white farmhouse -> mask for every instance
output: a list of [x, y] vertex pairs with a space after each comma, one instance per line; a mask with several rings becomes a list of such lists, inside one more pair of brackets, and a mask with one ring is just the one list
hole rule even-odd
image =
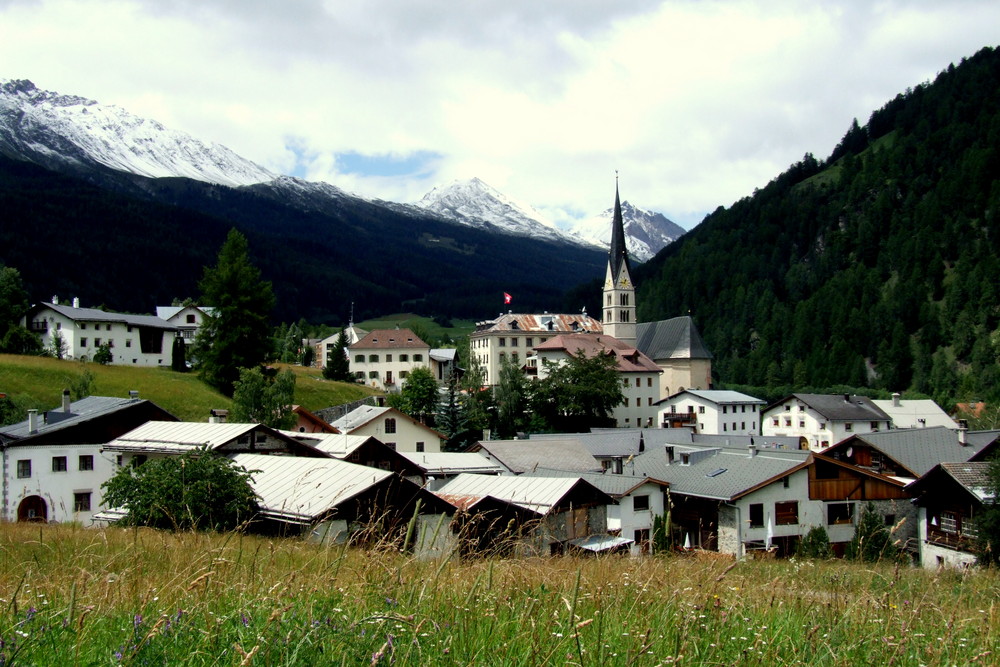
[[430, 367], [430, 346], [408, 328], [374, 329], [356, 343], [349, 346], [350, 362], [350, 370], [357, 380], [376, 388], [386, 391], [394, 390], [403, 384], [410, 373], [417, 367]]
[[23, 325], [41, 336], [43, 346], [51, 350], [55, 341], [61, 339], [63, 346], [63, 358], [89, 360], [102, 345], [109, 345], [113, 364], [122, 365], [153, 366], [169, 365], [171, 361], [171, 347], [179, 328], [160, 318], [149, 315], [132, 315], [79, 307], [79, 301], [74, 299], [72, 306], [61, 305], [56, 298], [52, 302], [33, 305], [22, 320]]
[[374, 437], [394, 451], [418, 453], [424, 452], [435, 453], [441, 452], [441, 442], [446, 438], [443, 434], [423, 424], [394, 408], [377, 406], [362, 405], [331, 423], [338, 433], [360, 436]]
[[793, 394], [763, 409], [761, 427], [762, 436], [792, 436], [801, 438], [804, 448], [821, 451], [853, 435], [883, 431], [890, 429], [890, 417], [867, 397], [854, 395]]
[[156, 316], [174, 326], [178, 329], [178, 335], [183, 338], [186, 345], [190, 346], [194, 344], [198, 331], [206, 319], [213, 317], [216, 309], [212, 307], [200, 307], [193, 304], [183, 306], [156, 306]]
[[692, 428], [695, 433], [714, 435], [760, 435], [760, 412], [766, 401], [735, 391], [721, 390], [697, 390], [687, 389], [661, 400], [657, 403], [658, 411], [657, 423], [665, 428], [680, 426]]
[[877, 399], [871, 401], [891, 418], [892, 428], [900, 429], [929, 428], [942, 426], [956, 431], [960, 426], [946, 412], [931, 399], [902, 399], [899, 393], [893, 393], [891, 400]]

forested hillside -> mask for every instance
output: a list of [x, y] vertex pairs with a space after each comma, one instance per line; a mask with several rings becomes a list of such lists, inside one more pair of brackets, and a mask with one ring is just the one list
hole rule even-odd
[[957, 398], [1000, 398], [1000, 260], [1000, 225], [1000, 51], [988, 48], [941, 73], [935, 80], [904, 92], [873, 113], [864, 127], [855, 122], [826, 162], [807, 156], [753, 195], [709, 215], [697, 228], [636, 271], [640, 322], [691, 313], [714, 354], [717, 382], [760, 386], [827, 387], [837, 384], [923, 392], [946, 404]]

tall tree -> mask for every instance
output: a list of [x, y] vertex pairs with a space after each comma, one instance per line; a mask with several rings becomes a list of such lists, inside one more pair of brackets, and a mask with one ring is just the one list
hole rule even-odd
[[491, 425], [497, 438], [506, 439], [515, 437], [519, 431], [526, 430], [530, 419], [531, 392], [527, 379], [519, 366], [508, 358], [504, 358], [499, 373], [498, 382], [493, 391], [493, 399], [495, 403], [494, 415]]
[[987, 475], [988, 483], [988, 493], [987, 498], [982, 509], [976, 517], [978, 561], [980, 565], [995, 565], [1000, 564], [1000, 456], [994, 456], [990, 462]]
[[3, 339], [9, 328], [17, 326], [20, 319], [29, 308], [29, 297], [23, 286], [20, 274], [17, 269], [0, 265], [0, 339]]
[[232, 395], [234, 383], [239, 379], [240, 369], [255, 367], [266, 361], [271, 348], [271, 331], [268, 319], [275, 302], [270, 283], [262, 279], [259, 270], [250, 262], [246, 237], [236, 230], [231, 229], [221, 249], [215, 266], [206, 268], [199, 286], [202, 294], [199, 303], [214, 306], [213, 316], [206, 319], [199, 329], [196, 354], [200, 365], [200, 372], [204, 380], [227, 395]]
[[346, 333], [342, 328], [339, 334], [332, 349], [328, 354], [323, 371], [323, 377], [329, 380], [348, 382], [352, 380], [347, 349]]
[[446, 392], [440, 403], [437, 413], [436, 427], [448, 437], [444, 446], [446, 451], [460, 451], [466, 442], [464, 437], [468, 429], [468, 424], [465, 414], [458, 373], [453, 370], [449, 377]]
[[592, 427], [613, 425], [612, 411], [625, 400], [615, 357], [609, 354], [597, 354], [589, 357], [581, 350], [578, 354], [571, 354], [566, 361], [550, 367], [549, 375], [538, 383], [535, 393], [534, 405], [537, 412], [547, 420], [550, 428], [561, 431], [585, 431]]
[[417, 367], [411, 371], [404, 384], [401, 392], [403, 410], [413, 417], [418, 419], [423, 423], [427, 423], [429, 418], [433, 416], [439, 401], [439, 389], [438, 384], [430, 370], [426, 367]]
[[292, 370], [288, 369], [276, 374], [258, 368], [241, 368], [239, 380], [235, 384], [233, 396], [233, 421], [240, 423], [259, 423], [277, 429], [286, 429], [291, 427], [295, 420], [292, 408], [296, 378]]

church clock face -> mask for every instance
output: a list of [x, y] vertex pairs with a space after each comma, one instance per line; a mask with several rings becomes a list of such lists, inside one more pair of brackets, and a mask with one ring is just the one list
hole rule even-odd
[[623, 278], [620, 284], [620, 286], [627, 289], [631, 287], [630, 281], [627, 278]]
[[612, 282], [609, 280], [607, 280], [605, 284], [605, 289], [611, 289], [613, 286]]

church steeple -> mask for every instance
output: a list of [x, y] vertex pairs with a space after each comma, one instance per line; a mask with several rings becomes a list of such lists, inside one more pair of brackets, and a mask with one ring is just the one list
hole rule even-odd
[[631, 270], [625, 238], [624, 225], [621, 210], [617, 173], [616, 171], [616, 191], [608, 265], [604, 289], [603, 332], [633, 346], [636, 342], [635, 289], [631, 279]]

